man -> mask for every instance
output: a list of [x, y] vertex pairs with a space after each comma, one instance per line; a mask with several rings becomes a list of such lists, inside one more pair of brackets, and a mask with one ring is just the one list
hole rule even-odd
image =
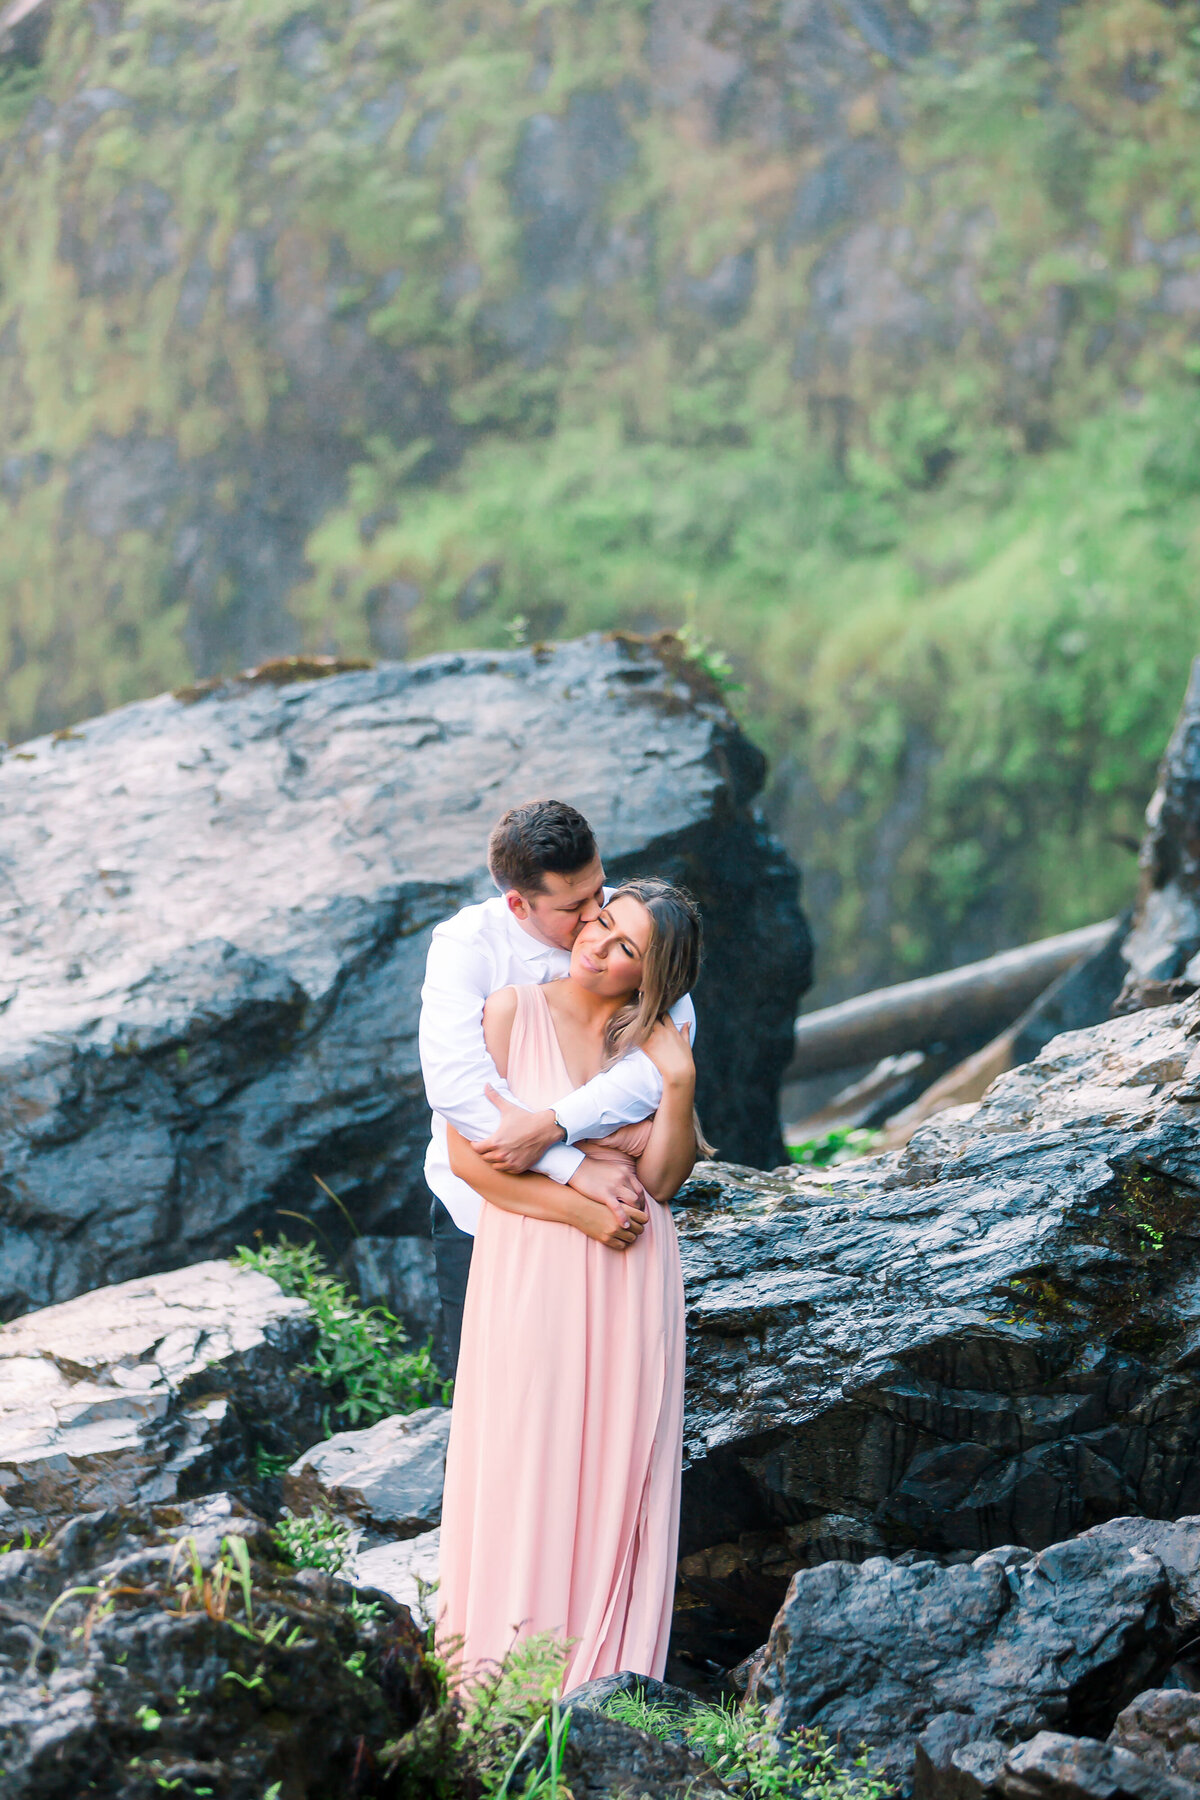
[[[500, 895], [467, 908], [435, 928], [428, 956], [420, 1022], [420, 1056], [433, 1125], [424, 1171], [433, 1196], [431, 1220], [444, 1338], [452, 1369], [457, 1363], [471, 1248], [482, 1201], [450, 1168], [445, 1128], [448, 1120], [494, 1166], [514, 1175], [533, 1168], [609, 1207], [626, 1223], [625, 1207], [644, 1208], [647, 1197], [632, 1172], [584, 1155], [574, 1144], [651, 1116], [662, 1098], [661, 1076], [641, 1051], [632, 1053], [554, 1107], [534, 1113], [518, 1106], [487, 1053], [481, 1017], [486, 998], [501, 987], [553, 981], [568, 973], [571, 947], [584, 923], [598, 916], [606, 897], [604, 870], [591, 828], [579, 812], [561, 801], [545, 800], [514, 807], [501, 818], [489, 836], [488, 865]], [[672, 1009], [676, 1025], [696, 1024], [689, 996]]]

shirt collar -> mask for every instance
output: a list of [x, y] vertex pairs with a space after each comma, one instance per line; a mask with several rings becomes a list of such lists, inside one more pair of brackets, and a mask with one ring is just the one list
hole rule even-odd
[[506, 929], [510, 942], [520, 960], [534, 966], [547, 967], [553, 958], [567, 956], [566, 952], [544, 944], [523, 929], [505, 906], [503, 915]]

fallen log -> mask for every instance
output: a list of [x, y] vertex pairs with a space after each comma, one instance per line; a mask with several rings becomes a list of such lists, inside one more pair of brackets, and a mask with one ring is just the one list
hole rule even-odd
[[925, 1049], [935, 1043], [997, 1033], [1010, 1024], [1062, 973], [1103, 946], [1117, 924], [1111, 919], [1008, 951], [972, 964], [865, 994], [798, 1019], [795, 1028], [795, 1053], [785, 1079], [793, 1080], [863, 1064], [911, 1049]]
[[0, 8], [0, 62], [10, 60], [32, 66], [40, 60], [51, 21], [51, 0], [12, 0], [8, 6]]

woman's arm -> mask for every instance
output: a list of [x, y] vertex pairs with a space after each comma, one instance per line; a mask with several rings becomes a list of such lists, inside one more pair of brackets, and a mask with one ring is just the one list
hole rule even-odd
[[657, 1024], [643, 1048], [663, 1076], [663, 1096], [652, 1123], [650, 1138], [637, 1163], [637, 1174], [646, 1190], [662, 1203], [669, 1202], [691, 1173], [697, 1157], [694, 1105], [695, 1071], [688, 1039], [668, 1017]]
[[612, 1249], [625, 1250], [643, 1231], [648, 1214], [626, 1203], [624, 1210], [629, 1220], [628, 1227], [621, 1227], [610, 1209], [545, 1176], [534, 1173], [512, 1176], [493, 1169], [452, 1126], [446, 1127], [450, 1168], [487, 1202], [510, 1212], [536, 1219], [567, 1224]]

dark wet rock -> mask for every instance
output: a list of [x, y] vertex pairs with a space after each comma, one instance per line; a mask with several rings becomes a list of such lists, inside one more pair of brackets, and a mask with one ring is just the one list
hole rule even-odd
[[252, 1479], [257, 1448], [288, 1454], [319, 1437], [323, 1392], [298, 1371], [316, 1340], [308, 1306], [284, 1295], [270, 1277], [214, 1262], [99, 1290], [0, 1328], [0, 1540], [39, 1530], [44, 1521], [122, 1504], [167, 1502], [206, 1491], [217, 1482]]
[[685, 1794], [689, 1800], [714, 1800], [731, 1792], [698, 1755], [680, 1744], [663, 1740], [610, 1719], [584, 1705], [573, 1711], [563, 1762], [564, 1780], [575, 1800], [677, 1800]]
[[1200, 1694], [1179, 1688], [1158, 1688], [1139, 1694], [1119, 1715], [1109, 1735], [1112, 1744], [1173, 1775], [1200, 1785]]
[[410, 1236], [394, 1238], [363, 1236], [353, 1241], [345, 1260], [349, 1284], [366, 1306], [382, 1306], [402, 1322], [412, 1340], [419, 1343], [438, 1336], [439, 1308], [432, 1244], [428, 1237]]
[[1108, 940], [1099, 949], [1059, 976], [1017, 1021], [1013, 1028], [1012, 1059], [1014, 1066], [1034, 1059], [1055, 1036], [1099, 1023], [1109, 1016], [1127, 972], [1123, 952], [1132, 921], [1128, 911], [1118, 920]]
[[[309, 1571], [299, 1577], [281, 1566], [267, 1527], [223, 1494], [183, 1506], [111, 1510], [74, 1520], [44, 1547], [0, 1556], [0, 1785], [6, 1800], [79, 1800], [90, 1794], [128, 1800], [156, 1800], [164, 1792], [211, 1793], [225, 1800], [260, 1800], [269, 1791], [322, 1800], [350, 1800], [384, 1744], [412, 1727], [432, 1702], [418, 1635], [406, 1613], [377, 1598], [375, 1618], [363, 1623], [350, 1617], [347, 1585]], [[248, 1606], [232, 1542], [242, 1540], [251, 1587]]]
[[1193, 664], [1184, 704], [1160, 766], [1158, 785], [1147, 811], [1147, 831], [1140, 851], [1141, 885], [1133, 926], [1123, 948], [1128, 973], [1117, 1006], [1119, 1012], [1159, 1003], [1200, 987], [1200, 657]]
[[327, 675], [314, 659], [270, 666], [256, 678], [138, 704], [85, 724], [66, 741], [36, 740], [0, 766], [0, 870], [5, 876], [0, 945], [0, 1317], [146, 1271], [227, 1252], [257, 1229], [276, 1235], [282, 1208], [307, 1215], [343, 1243], [345, 1219], [313, 1184], [319, 1174], [370, 1238], [427, 1234], [429, 1201], [421, 1170], [428, 1123], [416, 1047], [418, 1000], [429, 936], [438, 919], [492, 891], [484, 863], [487, 829], [506, 804], [551, 791], [580, 803], [595, 825], [611, 876], [653, 872], [686, 882], [704, 908], [709, 956], [699, 990], [699, 1105], [710, 1138], [737, 1159], [771, 1164], [782, 1156], [775, 1101], [810, 956], [792, 866], [751, 810], [765, 766], [710, 684], [673, 643], [592, 639], [551, 649], [459, 656]]
[[445, 1407], [428, 1407], [408, 1415], [388, 1418], [365, 1430], [340, 1433], [313, 1446], [288, 1471], [283, 1484], [284, 1500], [294, 1513], [305, 1514], [317, 1506], [346, 1515], [394, 1539], [413, 1538], [439, 1525], [451, 1411]]
[[618, 1693], [639, 1697], [649, 1705], [669, 1708], [685, 1717], [697, 1706], [696, 1697], [688, 1691], [667, 1682], [626, 1670], [581, 1684], [564, 1695], [563, 1703], [577, 1710], [584, 1707], [598, 1712]]
[[1102, 1800], [1198, 1800], [1200, 1787], [1169, 1775], [1156, 1766], [1113, 1745], [1045, 1731], [1007, 1757], [991, 1791], [1005, 1800]]
[[701, 1166], [677, 1205], [688, 1307], [689, 1358], [682, 1558], [726, 1547], [743, 1598], [753, 1576], [772, 1572], [773, 1598], [760, 1589], [757, 1640], [748, 1615], [738, 1656], [756, 1647], [783, 1595], [782, 1576], [795, 1528], [833, 1512], [859, 1522], [859, 1558], [880, 1547], [964, 1554], [1014, 1542], [1040, 1549], [1100, 1520], [1134, 1512], [1160, 1518], [1200, 1512], [1200, 1400], [1193, 1369], [1200, 1341], [1200, 1001], [1127, 1017], [1057, 1038], [1035, 1061], [1001, 1077], [980, 1104], [949, 1111], [919, 1128], [905, 1151], [816, 1173]]
[[1168, 1668], [1178, 1649], [1194, 1632], [1200, 1552], [1200, 1518], [1168, 1522], [1119, 1519], [1032, 1556], [1023, 1548], [1004, 1546], [967, 1563], [944, 1566], [932, 1557], [895, 1562], [878, 1556], [858, 1565], [837, 1561], [797, 1573], [750, 1684], [750, 1697], [766, 1705], [772, 1725], [779, 1733], [815, 1725], [850, 1748], [863, 1741], [901, 1785], [947, 1800], [997, 1771], [999, 1746], [1012, 1746], [1047, 1730], [1100, 1738], [1121, 1709], [1132, 1733], [1135, 1695]]

